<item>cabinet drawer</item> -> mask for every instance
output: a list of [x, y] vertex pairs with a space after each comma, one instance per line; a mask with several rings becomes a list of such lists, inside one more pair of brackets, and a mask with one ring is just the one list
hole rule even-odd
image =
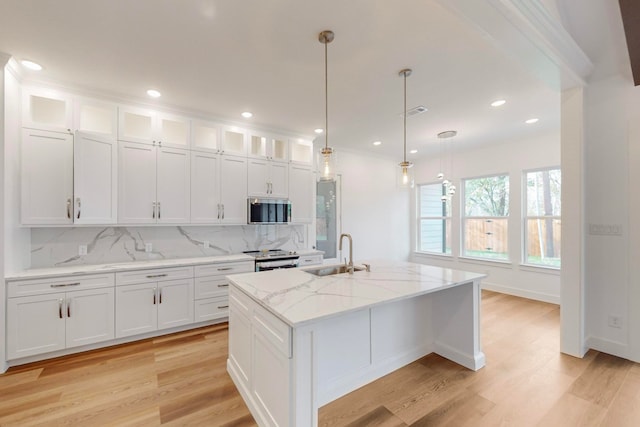
[[8, 290], [7, 292], [8, 298], [45, 294], [65, 291], [92, 289], [107, 287], [113, 287], [115, 282], [115, 275], [112, 273], [104, 273], [106, 274], [79, 275], [50, 278], [22, 280], [8, 282]]
[[228, 294], [229, 284], [226, 278], [218, 276], [210, 276], [206, 277], [197, 277], [195, 280], [195, 298], [196, 300], [215, 297], [223, 297], [227, 298]]
[[175, 267], [173, 268], [163, 268], [143, 270], [138, 270], [116, 273], [116, 286], [139, 283], [154, 282], [190, 278], [193, 278], [193, 267]]
[[195, 301], [195, 321], [198, 322], [227, 317], [229, 312], [229, 303], [227, 296], [203, 299]]
[[315, 265], [322, 264], [323, 260], [323, 255], [308, 255], [304, 256], [300, 256], [299, 261], [299, 266], [302, 267], [311, 265]]
[[244, 262], [232, 263], [217, 264], [201, 265], [195, 266], [195, 277], [209, 276], [216, 275], [223, 276], [240, 273], [253, 272], [255, 271], [254, 261], [245, 261]]

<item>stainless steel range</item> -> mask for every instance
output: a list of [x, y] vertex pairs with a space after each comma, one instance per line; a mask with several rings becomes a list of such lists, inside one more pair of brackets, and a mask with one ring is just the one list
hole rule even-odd
[[242, 252], [255, 258], [255, 272], [286, 268], [296, 268], [298, 265], [299, 255], [294, 251], [287, 251], [279, 249], [271, 249], [267, 250], [246, 251]]

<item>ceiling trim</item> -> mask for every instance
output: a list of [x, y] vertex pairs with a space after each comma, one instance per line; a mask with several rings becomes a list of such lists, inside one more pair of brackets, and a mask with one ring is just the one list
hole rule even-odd
[[591, 61], [561, 24], [549, 13], [538, 0], [490, 0], [486, 1], [468, 0], [436, 0], [442, 5], [468, 21], [472, 25], [481, 32], [484, 37], [518, 62], [529, 72], [555, 90], [563, 90], [578, 86], [584, 86], [586, 78], [590, 75], [594, 67]]

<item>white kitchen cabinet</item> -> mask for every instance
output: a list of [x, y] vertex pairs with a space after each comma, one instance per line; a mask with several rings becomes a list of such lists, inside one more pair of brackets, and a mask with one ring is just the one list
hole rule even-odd
[[127, 224], [150, 223], [189, 223], [190, 173], [190, 158], [188, 150], [183, 150], [136, 143], [130, 143], [120, 142], [119, 147], [119, 168], [118, 213], [119, 223]]
[[113, 224], [117, 222], [117, 162], [118, 158], [116, 141], [113, 137], [109, 137], [81, 132], [76, 132], [73, 147], [73, 191], [74, 195], [73, 204], [73, 223], [78, 224]]
[[220, 222], [228, 224], [247, 224], [247, 159], [242, 157], [224, 155], [220, 157], [220, 193], [221, 215]]
[[140, 334], [189, 324], [193, 323], [194, 293], [193, 268], [189, 267], [172, 268], [134, 271], [116, 274], [116, 337], [122, 337]]
[[114, 339], [114, 274], [73, 276], [50, 279], [23, 280], [9, 283], [7, 305], [7, 337], [8, 359], [15, 359]]
[[73, 211], [72, 201], [73, 197], [73, 138], [72, 134], [29, 129], [23, 129], [22, 135], [21, 158], [21, 224], [30, 225], [44, 224], [48, 225], [71, 224]]
[[71, 96], [55, 90], [40, 88], [25, 87], [23, 91], [22, 126], [26, 128], [67, 133], [71, 132], [73, 128], [73, 100]]
[[290, 162], [295, 163], [309, 165], [313, 165], [313, 144], [311, 141], [299, 139], [289, 139], [290, 158]]
[[221, 150], [221, 125], [212, 122], [192, 120], [191, 145], [191, 150], [213, 153], [219, 153]]
[[300, 267], [310, 266], [315, 265], [319, 265], [323, 263], [323, 255], [321, 254], [309, 254], [307, 255], [301, 255], [299, 258], [298, 262]]
[[123, 141], [134, 142], [186, 149], [190, 147], [190, 121], [188, 118], [176, 115], [158, 112], [147, 109], [131, 107], [119, 107], [119, 117], [118, 140]]
[[103, 136], [113, 140], [117, 140], [117, 126], [118, 112], [116, 104], [98, 101], [88, 98], [75, 98], [73, 110], [74, 118], [74, 130]]
[[191, 222], [198, 224], [214, 224], [218, 223], [233, 224], [246, 224], [247, 179], [247, 159], [242, 157], [222, 155], [202, 152], [191, 152]]
[[221, 126], [221, 153], [240, 156], [247, 156], [247, 130], [233, 126]]
[[195, 277], [194, 281], [195, 317], [195, 322], [205, 321], [223, 318], [228, 316], [228, 293], [229, 283], [225, 276], [241, 273], [252, 272], [256, 269], [253, 261], [243, 261], [241, 262], [205, 265], [196, 266], [194, 271]]
[[311, 223], [315, 215], [315, 208], [314, 204], [315, 198], [315, 191], [313, 171], [310, 166], [295, 164], [291, 163], [289, 166], [289, 199], [291, 203], [291, 208], [292, 222], [297, 223]]
[[287, 162], [289, 155], [288, 143], [286, 139], [287, 138], [270, 136], [256, 131], [251, 131], [249, 134], [249, 147], [248, 156], [252, 158], [272, 160]]
[[287, 198], [289, 194], [288, 164], [265, 159], [248, 159], [248, 197], [260, 197]]

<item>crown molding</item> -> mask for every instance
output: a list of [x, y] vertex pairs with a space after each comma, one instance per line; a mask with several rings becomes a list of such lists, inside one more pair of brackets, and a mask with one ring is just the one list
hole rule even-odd
[[578, 86], [583, 86], [594, 67], [592, 62], [558, 20], [549, 13], [539, 0], [489, 0], [485, 1], [469, 0], [436, 0], [444, 7], [450, 10], [481, 32], [484, 38], [518, 62], [529, 72], [556, 90], [563, 90]]

